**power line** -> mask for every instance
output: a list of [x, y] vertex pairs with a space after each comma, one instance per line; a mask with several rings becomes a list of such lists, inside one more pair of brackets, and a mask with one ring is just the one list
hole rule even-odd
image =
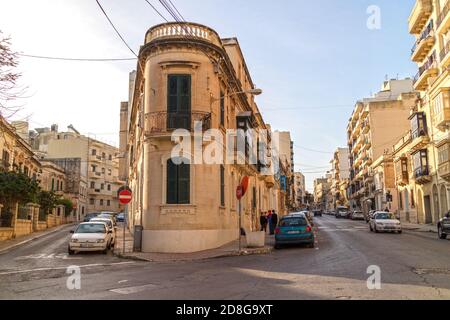
[[44, 56], [38, 55], [34, 55], [18, 53], [19, 56], [30, 58], [41, 59], [52, 60], [71, 61], [92, 62], [98, 62], [117, 61], [130, 61], [138, 59], [136, 58], [78, 58], [62, 57]]
[[183, 16], [178, 10], [174, 4], [173, 4], [171, 0], [169, 0], [170, 5], [171, 4], [178, 14], [182, 19], [183, 20], [185, 20]]
[[156, 8], [153, 4], [151, 4], [149, 0], [145, 0], [153, 9], [161, 18], [167, 22], [169, 22], [168, 19], [163, 16]]
[[100, 0], [96, 0], [96, 2], [110, 24], [122, 41], [127, 47], [134, 55], [134, 56], [138, 57], [138, 56], [134, 51], [128, 44], [117, 29], [114, 25], [109, 17], [101, 5], [99, 1]]

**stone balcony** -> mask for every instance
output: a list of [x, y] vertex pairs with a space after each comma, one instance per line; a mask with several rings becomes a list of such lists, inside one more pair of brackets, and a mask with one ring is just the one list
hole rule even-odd
[[443, 35], [447, 33], [450, 29], [450, 1], [448, 0], [444, 6], [438, 16], [436, 25], [437, 27], [437, 33]]
[[412, 34], [419, 34], [422, 30], [430, 16], [431, 16], [433, 7], [432, 0], [416, 0], [416, 3], [409, 18], [409, 32]]
[[431, 21], [427, 28], [423, 32], [419, 38], [416, 42], [411, 51], [411, 60], [417, 63], [421, 63], [428, 55], [435, 44], [436, 43], [436, 39], [433, 28], [433, 21]]
[[430, 61], [426, 63], [420, 68], [418, 73], [417, 74], [414, 79], [414, 88], [415, 90], [424, 91], [428, 88], [428, 80], [433, 77], [435, 77], [438, 75], [439, 71], [436, 61]]
[[198, 40], [201, 41], [208, 42], [217, 46], [221, 47], [222, 43], [220, 38], [218, 34], [212, 29], [206, 26], [200, 24], [187, 22], [186, 23], [170, 22], [155, 26], [149, 29], [146, 34], [145, 39], [145, 44], [162, 40], [181, 39], [188, 41]]

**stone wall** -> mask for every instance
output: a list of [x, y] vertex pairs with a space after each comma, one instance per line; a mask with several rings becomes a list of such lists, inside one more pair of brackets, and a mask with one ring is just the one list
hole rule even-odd
[[0, 241], [2, 241], [12, 239], [13, 233], [13, 228], [0, 228]]
[[27, 235], [33, 232], [32, 227], [32, 222], [31, 220], [27, 220], [17, 219], [16, 221], [15, 232], [15, 236], [17, 237], [25, 235]]

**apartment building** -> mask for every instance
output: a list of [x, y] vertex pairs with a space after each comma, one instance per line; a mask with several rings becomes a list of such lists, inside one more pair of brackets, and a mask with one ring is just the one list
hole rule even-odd
[[294, 198], [295, 208], [298, 209], [304, 208], [306, 205], [306, 193], [305, 176], [300, 172], [295, 172], [294, 175]]
[[346, 181], [348, 180], [350, 175], [349, 162], [348, 160], [349, 156], [349, 152], [348, 148], [339, 148], [334, 152], [333, 159], [330, 161], [332, 168], [330, 172], [331, 176], [330, 187], [330, 192], [329, 196], [327, 210], [335, 210], [337, 206], [348, 206], [346, 185]]
[[418, 223], [436, 223], [449, 209], [449, 200], [448, 189], [450, 185], [450, 142], [449, 135], [450, 113], [450, 79], [449, 75], [450, 57], [450, 1], [444, 0], [421, 0], [416, 2], [409, 18], [409, 32], [416, 37], [411, 53], [411, 59], [418, 64], [418, 72], [414, 79], [414, 89], [420, 93], [420, 98], [410, 114], [410, 128], [398, 141], [393, 148], [397, 191], [399, 199], [399, 211], [403, 220]]
[[314, 200], [315, 204], [318, 209], [326, 210], [329, 205], [329, 200], [328, 200], [331, 187], [331, 174], [327, 173], [326, 177], [319, 178], [315, 180], [314, 181]]
[[294, 162], [294, 143], [291, 139], [291, 134], [287, 131], [280, 132], [275, 130], [275, 135], [279, 142], [279, 147], [278, 145], [279, 152], [278, 154], [280, 162], [280, 166], [283, 170], [282, 178], [285, 182], [284, 187], [286, 188], [282, 188], [282, 197], [284, 198], [282, 202], [282, 207], [277, 210], [283, 214], [286, 214], [294, 209], [295, 200], [294, 173], [295, 169]]
[[374, 161], [380, 157], [391, 152], [392, 145], [410, 128], [409, 114], [415, 106], [418, 94], [413, 91], [413, 79], [405, 79], [403, 80], [390, 80], [383, 83], [381, 91], [370, 97], [357, 102], [347, 127], [349, 151], [350, 180], [349, 185], [349, 196], [350, 208], [367, 212], [375, 208], [375, 202], [371, 195], [374, 185], [373, 173], [371, 167]]
[[124, 184], [119, 179], [118, 165], [119, 159], [119, 149], [98, 140], [80, 134], [73, 126], [69, 126], [68, 131], [60, 133], [55, 125], [50, 128], [40, 128], [30, 133], [30, 141], [37, 153], [43, 158], [58, 164], [66, 169], [66, 174], [71, 177], [71, 187], [70, 192], [77, 205], [78, 213], [77, 213], [80, 218], [86, 213], [105, 211], [112, 212], [118, 212], [122, 210], [122, 206], [119, 205], [117, 194], [118, 189]]
[[[259, 212], [278, 208], [277, 190], [281, 188], [284, 179], [275, 179], [273, 175], [261, 175], [261, 169], [269, 163], [253, 165], [247, 161], [247, 155], [238, 155], [246, 160], [242, 163], [192, 163], [192, 154], [173, 157], [172, 152], [175, 144], [171, 137], [175, 129], [184, 129], [184, 133], [193, 133], [196, 128], [201, 130], [216, 129], [225, 134], [227, 129], [251, 129], [259, 130], [268, 128], [263, 119], [251, 93], [257, 93], [238, 41], [234, 38], [221, 39], [217, 33], [209, 27], [193, 23], [166, 23], [149, 28], [145, 36], [145, 42], [140, 51], [138, 68], [131, 85], [133, 91], [126, 111], [121, 111], [122, 116], [128, 119], [122, 126], [129, 129], [121, 134], [127, 142], [125, 149], [128, 157], [128, 180], [134, 196], [129, 208], [130, 227], [137, 225], [142, 226], [142, 251], [147, 252], [194, 252], [219, 247], [239, 237], [239, 208], [235, 190], [244, 176], [250, 177], [248, 190], [241, 202], [242, 227], [248, 232], [258, 230]], [[200, 154], [209, 150], [213, 142], [202, 140]], [[187, 141], [195, 142], [191, 134], [186, 136]]]

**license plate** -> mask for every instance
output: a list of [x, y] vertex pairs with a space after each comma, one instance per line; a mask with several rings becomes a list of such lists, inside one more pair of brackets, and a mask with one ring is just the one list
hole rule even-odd
[[92, 248], [93, 246], [93, 244], [81, 244], [80, 247], [83, 248]]
[[288, 234], [300, 234], [300, 231], [288, 231]]

